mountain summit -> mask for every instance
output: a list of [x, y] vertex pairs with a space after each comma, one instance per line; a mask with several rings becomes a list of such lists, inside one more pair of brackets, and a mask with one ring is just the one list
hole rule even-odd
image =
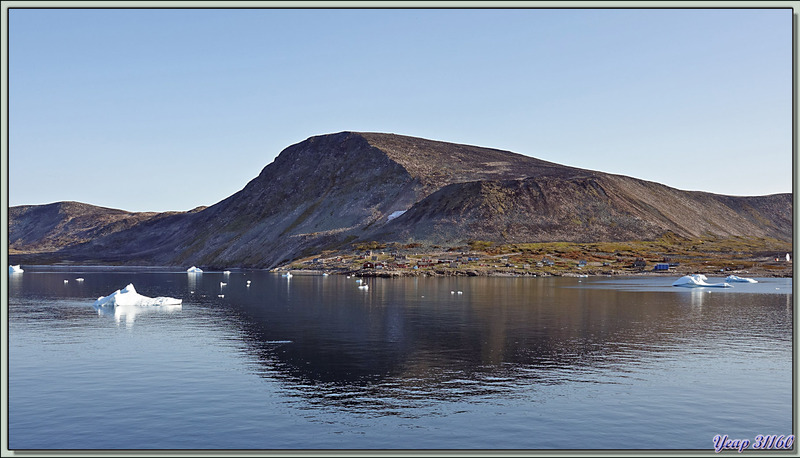
[[[772, 237], [783, 240], [792, 240], [792, 204], [791, 193], [747, 198], [686, 191], [634, 178], [565, 166], [506, 151], [391, 134], [343, 132], [316, 136], [286, 148], [243, 189], [215, 205], [185, 213], [153, 214], [123, 214], [116, 210], [86, 206], [81, 214], [63, 213], [64, 222], [37, 206], [13, 207], [10, 212], [11, 254], [48, 253], [49, 259], [167, 265], [197, 265], [269, 267], [328, 249], [344, 248], [357, 241], [410, 242], [457, 246], [471, 240], [505, 242], [570, 241], [613, 241], [654, 239], [668, 232], [687, 237], [708, 235]], [[60, 228], [57, 232], [31, 229], [43, 225], [42, 214], [48, 217], [47, 226]], [[69, 231], [69, 221], [80, 218], [80, 236]], [[97, 230], [88, 222], [96, 219]]]

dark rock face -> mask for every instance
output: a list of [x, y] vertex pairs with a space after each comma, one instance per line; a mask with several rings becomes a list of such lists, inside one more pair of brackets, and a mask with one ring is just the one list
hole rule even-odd
[[[357, 240], [463, 244], [467, 240], [530, 242], [537, 241], [605, 241], [655, 238], [668, 231], [689, 237], [709, 234], [764, 236], [792, 240], [791, 194], [756, 197], [735, 197], [677, 190], [655, 183], [560, 165], [504, 151], [389, 134], [343, 132], [313, 137], [287, 148], [240, 191], [215, 205], [182, 213], [131, 213], [74, 203], [11, 208], [9, 229], [12, 253], [17, 261], [32, 253], [49, 253], [53, 259], [144, 264], [266, 267], [326, 249], [342, 248]], [[403, 211], [402, 215], [389, 221], [390, 214]]]

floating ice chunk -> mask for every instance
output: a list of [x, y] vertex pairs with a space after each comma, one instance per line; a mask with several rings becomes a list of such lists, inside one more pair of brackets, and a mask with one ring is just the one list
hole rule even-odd
[[125, 288], [116, 291], [108, 296], [100, 297], [94, 304], [95, 307], [137, 306], [151, 306], [174, 305], [180, 305], [183, 300], [167, 297], [159, 297], [151, 298], [138, 294], [132, 284], [128, 284]]
[[201, 269], [194, 266], [193, 266], [188, 269], [187, 268], [187, 273], [202, 273], [203, 271]]
[[10, 265], [9, 268], [9, 273], [23, 273], [24, 271], [21, 267], [20, 265]]
[[84, 280], [84, 278], [81, 277], [74, 279], [78, 282], [83, 282]]
[[387, 222], [392, 220], [400, 216], [406, 212], [406, 210], [401, 210], [403, 211], [396, 211], [392, 213], [388, 216]]
[[284, 274], [283, 273], [282, 277], [289, 278], [290, 278], [294, 275], [291, 274], [291, 272], [288, 272]]
[[671, 286], [688, 287], [721, 287], [723, 288], [732, 287], [729, 283], [718, 283], [712, 284], [705, 282], [708, 280], [707, 277], [701, 274], [694, 274], [692, 275], [687, 275], [675, 281]]
[[735, 275], [730, 275], [724, 280], [727, 282], [741, 282], [754, 283], [758, 283], [758, 281], [750, 278], [739, 277]]
[[231, 271], [227, 270], [224, 270], [223, 273], [225, 275], [230, 275]]

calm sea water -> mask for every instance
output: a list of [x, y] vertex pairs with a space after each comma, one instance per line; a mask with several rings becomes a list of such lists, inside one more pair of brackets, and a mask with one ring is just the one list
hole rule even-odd
[[[9, 448], [19, 449], [712, 449], [715, 434], [750, 440], [760, 434], [792, 435], [792, 279], [761, 279], [759, 284], [737, 284], [730, 290], [687, 290], [670, 287], [673, 278], [446, 278], [368, 279], [369, 290], [358, 290], [355, 278], [294, 275], [291, 279], [260, 271], [190, 274], [155, 270], [49, 270], [28, 267], [24, 274], [9, 275]], [[183, 298], [182, 307], [95, 310], [94, 300], [130, 283], [143, 295]]]

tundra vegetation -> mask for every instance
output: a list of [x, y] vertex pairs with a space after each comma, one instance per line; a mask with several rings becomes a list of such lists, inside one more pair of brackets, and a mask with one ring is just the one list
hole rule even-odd
[[[792, 262], [786, 260], [785, 255], [792, 252], [792, 243], [768, 237], [720, 237], [712, 235], [696, 238], [688, 238], [668, 233], [654, 240], [644, 241], [578, 243], [570, 242], [514, 243], [505, 244], [476, 240], [445, 249], [416, 243], [389, 243], [367, 242], [355, 243], [348, 250], [329, 251], [281, 266], [275, 270], [341, 273], [366, 276], [470, 276], [487, 275], [510, 276], [639, 275], [681, 275], [689, 273], [701, 273], [712, 275], [745, 274], [755, 276], [791, 276], [793, 271]], [[655, 270], [656, 264], [668, 264], [668, 270]]]

